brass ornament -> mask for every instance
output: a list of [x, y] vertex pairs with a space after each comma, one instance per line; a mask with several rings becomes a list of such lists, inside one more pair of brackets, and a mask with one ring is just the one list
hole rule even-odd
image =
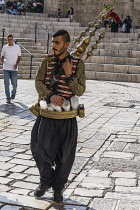
[[102, 6], [104, 7], [103, 11], [98, 15], [94, 21], [89, 23], [88, 25], [89, 26], [85, 28], [85, 34], [82, 35], [81, 33], [80, 36], [76, 38], [72, 47], [78, 42], [80, 42], [80, 41], [83, 35], [84, 37], [85, 35], [89, 30], [91, 27], [93, 28], [97, 20], [98, 20], [101, 16], [102, 20], [99, 20], [99, 24], [102, 24], [103, 20], [105, 20], [107, 18], [107, 14], [112, 10], [114, 10], [114, 8], [116, 8], [111, 5], [106, 5]]
[[85, 32], [88, 32], [89, 30], [89, 28], [87, 26], [85, 29]]
[[96, 44], [95, 44], [91, 46], [91, 50], [87, 52], [87, 55], [84, 61], [88, 59], [89, 57], [93, 55], [92, 51], [93, 53], [93, 50], [97, 49], [97, 44], [99, 44], [101, 39], [103, 39], [105, 36], [105, 34], [110, 25], [111, 24], [108, 24], [103, 33], [99, 34], [99, 38], [100, 39], [96, 40]]
[[[77, 45], [76, 49], [74, 49], [71, 53], [71, 55], [78, 56], [76, 57], [82, 58], [82, 57], [84, 54], [91, 41], [92, 36], [95, 36], [95, 32], [99, 29], [100, 29], [101, 25], [103, 22], [107, 17], [109, 12], [115, 8], [111, 5], [104, 5], [104, 10], [99, 14], [95, 20], [95, 21], [89, 23], [88, 26], [89, 27], [86, 27], [84, 32], [81, 32], [79, 37], [76, 38], [72, 47], [78, 42], [79, 42], [81, 43]], [[99, 34], [99, 39], [96, 40], [96, 45], [95, 43], [92, 47], [91, 45], [91, 50], [87, 52], [87, 56], [85, 60], [84, 61], [90, 56], [92, 56], [92, 51], [95, 49], [97, 49], [97, 44], [99, 44], [101, 39], [103, 39], [105, 36], [105, 34], [109, 26], [109, 23], [108, 26], [105, 28], [103, 33]], [[89, 36], [85, 38], [80, 42], [80, 41], [82, 37], [86, 35], [87, 32], [89, 32]], [[89, 31], [93, 26], [94, 30], [93, 31]], [[101, 16], [101, 20], [99, 19]], [[97, 22], [98, 19], [98, 24]]]

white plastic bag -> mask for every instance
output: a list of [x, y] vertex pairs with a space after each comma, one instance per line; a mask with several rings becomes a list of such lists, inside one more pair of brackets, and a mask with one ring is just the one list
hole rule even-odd
[[124, 23], [122, 27], [122, 32], [126, 32], [127, 30], [126, 25]]

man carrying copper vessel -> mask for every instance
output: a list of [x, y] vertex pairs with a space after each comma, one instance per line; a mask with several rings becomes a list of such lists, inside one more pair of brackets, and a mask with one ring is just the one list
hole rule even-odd
[[[58, 119], [50, 117], [43, 116], [39, 114], [35, 123], [32, 130], [31, 139], [31, 149], [32, 153], [37, 165], [40, 175], [40, 183], [34, 193], [35, 197], [38, 198], [44, 195], [47, 190], [52, 187], [54, 195], [54, 202], [63, 202], [63, 197], [62, 192], [67, 181], [75, 158], [75, 154], [77, 142], [77, 124], [76, 117], [69, 117]], [[80, 96], [84, 93], [85, 89], [85, 75], [84, 62], [80, 59], [69, 54], [67, 49], [70, 43], [70, 37], [67, 31], [63, 30], [60, 30], [53, 34], [52, 41], [52, 49], [54, 53], [51, 55], [47, 55], [43, 61], [38, 71], [35, 82], [36, 89], [39, 95], [39, 101], [43, 100], [47, 102], [47, 104], [51, 104], [57, 107], [62, 107], [66, 100], [70, 101], [73, 96]], [[59, 112], [60, 116], [62, 114]]]

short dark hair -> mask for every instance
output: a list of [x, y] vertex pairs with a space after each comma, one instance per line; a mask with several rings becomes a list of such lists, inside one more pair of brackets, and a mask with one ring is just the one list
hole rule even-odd
[[70, 42], [70, 37], [69, 33], [65, 30], [58, 30], [57, 32], [53, 34], [53, 37], [62, 36], [65, 42]]
[[11, 34], [10, 33], [7, 37], [7, 38], [12, 37], [13, 39], [13, 35]]

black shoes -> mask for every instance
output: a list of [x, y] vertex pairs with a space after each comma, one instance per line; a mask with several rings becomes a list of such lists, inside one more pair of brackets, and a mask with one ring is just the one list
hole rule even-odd
[[54, 191], [54, 202], [63, 202], [63, 198], [62, 191], [61, 189], [53, 189]]
[[[34, 196], [37, 198], [39, 198], [44, 195], [46, 191], [50, 189], [50, 186], [47, 186], [40, 184], [39, 185], [36, 189], [34, 193]], [[53, 189], [54, 193], [54, 202], [59, 202], [57, 203], [62, 202], [63, 202], [63, 200], [62, 189]]]
[[11, 99], [15, 99], [15, 94], [12, 94], [11, 97]]
[[34, 195], [37, 199], [38, 198], [44, 195], [46, 191], [51, 187], [47, 186], [44, 186], [41, 184], [39, 184], [39, 185], [36, 189], [34, 193]]
[[11, 104], [11, 98], [13, 101], [13, 98], [14, 100], [16, 95], [14, 94], [12, 94], [10, 99], [7, 99], [6, 103]]
[[11, 104], [11, 100], [7, 100], [6, 103]]

